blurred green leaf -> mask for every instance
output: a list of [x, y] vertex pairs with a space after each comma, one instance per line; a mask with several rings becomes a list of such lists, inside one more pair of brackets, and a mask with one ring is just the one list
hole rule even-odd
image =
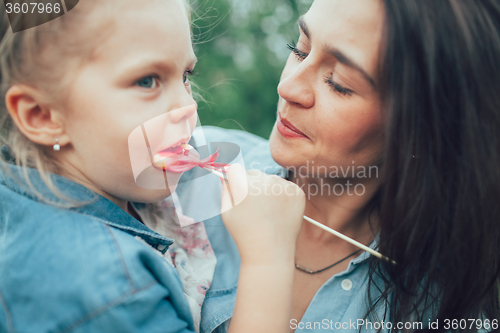
[[199, 59], [196, 71], [200, 74], [193, 79], [205, 101], [199, 101], [199, 115], [202, 125], [212, 125], [232, 129], [241, 129], [268, 138], [276, 118], [276, 107], [278, 99], [277, 87], [281, 73], [289, 53], [286, 44], [298, 37], [298, 29], [295, 23], [299, 15], [307, 10], [312, 0], [198, 0], [193, 3], [194, 18], [193, 28], [195, 51]]

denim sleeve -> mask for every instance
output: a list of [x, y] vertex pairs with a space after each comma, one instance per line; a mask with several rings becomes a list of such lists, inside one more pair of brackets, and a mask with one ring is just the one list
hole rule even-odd
[[65, 332], [72, 333], [105, 332], [108, 333], [141, 333], [145, 332], [152, 333], [160, 332], [165, 333], [194, 333], [194, 331], [190, 330], [186, 321], [179, 318], [177, 312], [169, 298], [169, 291], [163, 286], [155, 282], [106, 306], [91, 313], [81, 322], [76, 324]]
[[228, 330], [230, 325], [231, 319], [228, 319], [216, 328], [212, 333], [226, 333]]

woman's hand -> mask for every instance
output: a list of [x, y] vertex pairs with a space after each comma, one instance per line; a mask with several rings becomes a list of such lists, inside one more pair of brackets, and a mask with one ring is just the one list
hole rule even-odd
[[246, 171], [241, 165], [235, 164], [229, 168], [228, 175], [229, 190], [227, 184], [223, 184], [222, 209], [222, 218], [228, 230], [231, 234], [240, 252], [242, 263], [249, 263], [262, 265], [267, 263], [276, 265], [276, 261], [293, 260], [295, 249], [295, 244], [300, 228], [305, 207], [305, 196], [303, 191], [295, 184], [285, 180], [278, 176], [270, 176], [256, 170]]

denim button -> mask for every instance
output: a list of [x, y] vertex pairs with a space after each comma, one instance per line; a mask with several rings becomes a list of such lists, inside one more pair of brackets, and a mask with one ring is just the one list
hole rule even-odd
[[352, 285], [352, 281], [349, 279], [344, 279], [341, 283], [341, 285], [342, 289], [347, 291], [351, 289], [353, 284]]

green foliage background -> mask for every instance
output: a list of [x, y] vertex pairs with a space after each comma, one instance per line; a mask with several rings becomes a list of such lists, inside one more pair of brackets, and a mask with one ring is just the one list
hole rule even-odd
[[194, 11], [193, 20], [193, 30], [196, 54], [199, 59], [196, 70], [199, 74], [192, 79], [205, 101], [199, 101], [199, 116], [202, 125], [212, 125], [230, 129], [241, 129], [268, 138], [276, 118], [276, 105], [278, 100], [277, 87], [281, 73], [289, 53], [286, 44], [298, 38], [298, 29], [295, 23], [300, 14], [305, 13], [313, 0], [197, 0], [191, 5]]

